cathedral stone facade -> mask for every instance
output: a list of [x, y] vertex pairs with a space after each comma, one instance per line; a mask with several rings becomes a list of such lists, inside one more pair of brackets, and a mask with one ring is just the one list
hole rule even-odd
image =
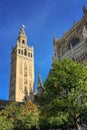
[[34, 51], [33, 47], [29, 47], [27, 43], [27, 37], [24, 30], [24, 25], [22, 25], [22, 26], [19, 33], [17, 40], [16, 46], [12, 49], [11, 58], [11, 64], [10, 81], [10, 85], [9, 96], [9, 100], [12, 101], [23, 102], [29, 99], [32, 100], [33, 100], [34, 96], [33, 98], [34, 88]]
[[83, 9], [83, 11], [84, 15], [80, 21], [76, 23], [77, 22], [74, 22], [73, 27], [67, 32], [65, 32], [62, 38], [58, 40], [56, 37], [57, 36], [54, 36], [53, 45], [54, 45], [54, 49], [53, 62], [57, 60], [61, 60], [65, 58], [69, 58], [75, 60], [73, 61], [82, 62], [84, 59], [86, 62], [87, 58], [87, 10], [84, 6]]

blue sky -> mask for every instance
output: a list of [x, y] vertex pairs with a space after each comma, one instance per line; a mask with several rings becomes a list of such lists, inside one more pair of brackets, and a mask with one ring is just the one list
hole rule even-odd
[[33, 45], [34, 49], [35, 65], [35, 90], [37, 86], [37, 80], [38, 70], [40, 70], [40, 71], [43, 83], [44, 82], [47, 76], [52, 64], [53, 48], [53, 37], [55, 34], [59, 40], [64, 33], [64, 31], [68, 31], [73, 25], [73, 21], [79, 21], [83, 16], [82, 6], [85, 5], [87, 8], [87, 0], [0, 0], [0, 99], [8, 99], [9, 86], [10, 76], [10, 63], [11, 53], [12, 47], [16, 45], [16, 42], [21, 25], [24, 24], [25, 26], [25, 31], [28, 38], [28, 45], [31, 46]]

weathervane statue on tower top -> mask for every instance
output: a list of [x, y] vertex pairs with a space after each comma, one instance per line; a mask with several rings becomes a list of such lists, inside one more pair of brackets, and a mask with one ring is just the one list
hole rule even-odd
[[25, 26], [26, 25], [22, 24], [22, 28], [25, 28]]

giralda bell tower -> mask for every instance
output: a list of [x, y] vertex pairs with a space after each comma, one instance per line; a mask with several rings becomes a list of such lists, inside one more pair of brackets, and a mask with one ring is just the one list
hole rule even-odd
[[34, 86], [34, 52], [33, 47], [29, 47], [27, 43], [27, 36], [25, 35], [24, 26], [23, 24], [22, 26], [19, 33], [17, 40], [16, 46], [12, 49], [11, 58], [11, 64], [10, 81], [9, 98], [10, 101], [14, 101], [23, 102], [30, 99], [31, 100], [33, 100]]

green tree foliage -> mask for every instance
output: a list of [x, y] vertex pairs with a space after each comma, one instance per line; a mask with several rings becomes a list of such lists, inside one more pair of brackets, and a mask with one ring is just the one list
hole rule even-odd
[[0, 112], [0, 124], [1, 122], [0, 126], [0, 130], [13, 130], [14, 128], [14, 123], [16, 119], [16, 117], [18, 106], [16, 102], [13, 102], [8, 105], [10, 106], [8, 106], [3, 110]]
[[74, 127], [78, 130], [82, 129], [81, 128], [82, 120], [83, 118], [85, 123], [86, 120], [84, 111], [87, 110], [87, 68], [86, 64], [80, 64], [70, 60], [64, 59], [64, 60], [57, 62], [55, 62], [52, 66], [52, 68], [49, 73], [48, 77], [45, 82], [44, 84], [45, 88], [45, 90], [44, 94], [40, 97], [39, 98], [39, 102], [41, 106], [41, 123], [42, 125], [47, 124], [54, 127], [61, 127], [66, 130], [69, 128]]
[[8, 120], [6, 117], [6, 116], [3, 115], [2, 117], [0, 112], [0, 130], [13, 130], [14, 127], [12, 123], [9, 121]]
[[23, 130], [30, 129], [34, 127], [38, 127], [39, 125], [39, 110], [37, 106], [30, 101], [28, 101], [28, 103], [27, 101], [25, 105], [21, 105], [18, 116], [17, 117], [18, 127], [22, 129], [20, 130]]
[[30, 101], [28, 101], [24, 104], [20, 104], [15, 102], [10, 103], [10, 105], [8, 105], [5, 109], [0, 112], [0, 130], [14, 130], [12, 129], [21, 130], [25, 130], [34, 128], [38, 127], [39, 123], [39, 111], [38, 106], [34, 104]]

